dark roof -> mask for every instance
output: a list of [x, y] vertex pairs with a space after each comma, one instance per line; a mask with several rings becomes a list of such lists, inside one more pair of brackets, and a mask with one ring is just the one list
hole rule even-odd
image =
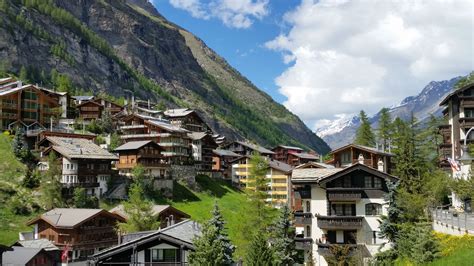
[[451, 97], [453, 97], [453, 96], [463, 92], [467, 89], [472, 88], [474, 88], [474, 83], [472, 83], [464, 86], [458, 89], [453, 91], [449, 94], [441, 101], [439, 105], [442, 106], [447, 104]]
[[346, 149], [352, 147], [359, 149], [364, 150], [368, 152], [382, 155], [389, 156], [394, 156], [394, 154], [382, 151], [375, 148], [361, 145], [355, 144], [352, 143], [341, 147], [330, 152], [329, 154], [333, 154]]
[[323, 168], [295, 169], [292, 174], [292, 178], [291, 179], [292, 183], [325, 183], [342, 176], [354, 171], [359, 170], [365, 171], [377, 176], [385, 179], [396, 180], [399, 178], [389, 174], [363, 164], [356, 163], [351, 166], [344, 168]]
[[59, 249], [59, 248], [53, 244], [54, 243], [47, 239], [36, 239], [34, 240], [20, 240], [15, 243], [15, 246], [21, 246], [27, 248], [38, 248], [43, 249], [46, 251], [60, 250]]
[[290, 173], [293, 169], [293, 167], [292, 166], [282, 162], [274, 160], [269, 160], [268, 163], [270, 168], [272, 168], [286, 173]]
[[302, 151], [304, 150], [298, 147], [292, 146], [281, 145], [279, 145], [275, 147], [271, 150], [274, 150], [278, 148], [281, 148], [291, 150], [297, 150]]
[[291, 152], [288, 154], [290, 154], [303, 159], [314, 160], [319, 160], [320, 156], [318, 155], [307, 153], [306, 152], [302, 153], [297, 153]]
[[235, 152], [229, 150], [215, 149], [217, 150], [213, 150], [213, 153], [219, 156], [238, 157], [242, 156], [240, 155], [235, 153]]
[[[175, 208], [170, 205], [153, 205], [152, 208], [152, 213], [155, 217], [159, 215], [163, 212], [167, 210], [170, 210], [181, 215], [186, 218], [190, 218], [190, 215], [179, 210]], [[111, 213], [114, 213], [123, 217], [124, 218], [128, 219], [128, 216], [124, 209], [124, 206], [121, 204], [117, 205], [117, 206], [110, 210]]]
[[143, 235], [139, 232], [133, 234], [140, 236], [127, 242], [121, 244], [99, 252], [93, 255], [94, 260], [99, 260], [118, 253], [134, 248], [134, 246], [139, 245], [145, 244], [152, 241], [161, 239], [176, 242], [176, 243], [187, 247], [187, 248], [194, 249], [193, 240], [195, 237], [201, 235], [201, 226], [197, 223], [190, 220], [186, 220], [181, 222], [159, 230], [143, 232]]
[[160, 146], [153, 141], [151, 140], [147, 140], [145, 141], [134, 141], [128, 142], [116, 148], [114, 151], [121, 151], [132, 150], [136, 150], [141, 148], [149, 144], [149, 143], [153, 143], [155, 145], [159, 147]]
[[311, 161], [303, 164], [301, 164], [295, 167], [295, 169], [313, 168], [336, 168], [333, 165], [320, 162]]
[[121, 221], [125, 220], [119, 216], [102, 209], [93, 209], [71, 208], [56, 208], [51, 210], [28, 222], [27, 221], [27, 225], [31, 225], [36, 223], [37, 221], [42, 220], [57, 228], [73, 228], [96, 216], [100, 214], [104, 214], [112, 216], [116, 218]]
[[[236, 141], [233, 143], [237, 143], [241, 145], [249, 148], [262, 154], [274, 154], [274, 152], [263, 147], [258, 145], [246, 142], [240, 141]], [[227, 145], [228, 146], [232, 144]]]
[[40, 248], [28, 248], [17, 246], [12, 246], [10, 251], [8, 250], [3, 253], [2, 258], [2, 265], [25, 265], [29, 262], [38, 254], [44, 250]]

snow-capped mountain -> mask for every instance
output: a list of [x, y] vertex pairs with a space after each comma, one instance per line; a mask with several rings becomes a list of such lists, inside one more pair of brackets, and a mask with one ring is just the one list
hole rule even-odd
[[[392, 118], [399, 117], [403, 119], [408, 119], [411, 115], [412, 112], [419, 121], [425, 121], [432, 113], [436, 116], [440, 116], [442, 110], [439, 106], [440, 101], [450, 92], [453, 90], [453, 86], [463, 77], [457, 77], [449, 80], [439, 81], [431, 81], [418, 95], [407, 97], [398, 104], [393, 106], [389, 110]], [[345, 116], [341, 116], [341, 118], [325, 126], [319, 128], [315, 131], [333, 149], [337, 148], [352, 142], [354, 139], [356, 131], [360, 124], [360, 120], [358, 116], [353, 116], [349, 117]], [[372, 128], [376, 129], [380, 114], [378, 113], [369, 118]]]

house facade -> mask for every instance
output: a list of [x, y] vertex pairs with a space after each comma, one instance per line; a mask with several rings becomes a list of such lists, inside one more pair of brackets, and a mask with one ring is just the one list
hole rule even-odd
[[84, 260], [99, 251], [118, 244], [118, 236], [115, 229], [116, 223], [126, 221], [121, 217], [101, 209], [55, 208], [28, 222], [27, 225], [33, 226], [33, 239], [47, 239], [61, 250], [69, 249], [69, 261], [73, 261]]
[[169, 109], [164, 112], [165, 118], [169, 120], [171, 124], [188, 130], [194, 132], [211, 132], [210, 128], [204, 121], [196, 111], [191, 109], [185, 108], [179, 109]]
[[63, 193], [67, 196], [72, 196], [75, 187], [80, 187], [85, 188], [87, 195], [94, 195], [99, 198], [107, 191], [107, 184], [108, 180], [118, 173], [112, 169], [112, 162], [117, 161], [118, 157], [103, 149], [88, 139], [52, 136], [48, 136], [41, 140], [38, 144], [41, 154], [41, 161], [48, 164], [48, 157], [51, 152], [55, 152], [61, 171], [62, 177], [60, 181], [63, 187]]
[[196, 170], [201, 173], [211, 173], [213, 165], [213, 150], [217, 148], [217, 145], [214, 139], [210, 133], [202, 132], [193, 132], [187, 134], [191, 138], [192, 148], [192, 153]]
[[336, 167], [346, 167], [359, 162], [362, 159], [365, 165], [378, 169], [379, 162], [383, 163], [384, 167], [383, 172], [391, 173], [394, 166], [392, 160], [393, 154], [379, 149], [355, 144], [350, 144], [334, 150], [329, 153], [333, 158], [325, 163], [333, 165]]
[[[152, 214], [160, 223], [160, 229], [167, 228], [165, 227], [171, 226], [177, 223], [179, 223], [187, 219], [192, 218], [188, 214], [181, 211], [169, 205], [153, 205], [152, 210]], [[110, 212], [120, 216], [127, 220], [128, 220], [128, 216], [122, 204], [110, 209]]]
[[331, 245], [345, 245], [362, 257], [371, 257], [379, 251], [379, 247], [388, 241], [379, 237], [380, 227], [379, 219], [383, 215], [387, 215], [387, 206], [384, 197], [388, 191], [387, 182], [396, 182], [397, 178], [383, 171], [383, 165], [378, 170], [363, 164], [363, 159], [361, 161], [344, 168], [339, 167], [327, 168], [294, 169], [291, 180], [295, 194], [299, 194], [302, 204], [294, 211], [295, 224], [299, 225], [296, 241], [297, 249], [304, 250], [307, 260], [311, 249], [314, 261], [319, 265], [327, 265], [327, 258], [333, 256], [330, 249]]
[[240, 155], [228, 150], [216, 149], [214, 150], [213, 151], [213, 159], [212, 157], [213, 162], [212, 171], [218, 175], [216, 176], [219, 176], [225, 179], [231, 179], [232, 177], [232, 165], [231, 161], [232, 161], [242, 156], [240, 156]]

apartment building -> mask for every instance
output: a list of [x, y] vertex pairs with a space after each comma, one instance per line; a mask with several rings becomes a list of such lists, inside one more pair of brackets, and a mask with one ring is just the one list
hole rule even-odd
[[217, 144], [214, 139], [210, 133], [202, 132], [192, 132], [187, 134], [191, 139], [192, 149], [192, 153], [194, 161], [195, 166], [197, 171], [203, 173], [211, 173], [213, 165], [213, 150], [217, 148]]
[[378, 169], [365, 164], [362, 155], [359, 161], [346, 167], [316, 167], [293, 169], [291, 180], [294, 195], [301, 200], [301, 204], [294, 209], [295, 224], [299, 225], [296, 240], [297, 249], [304, 250], [306, 260], [312, 250], [313, 258], [317, 265], [328, 265], [327, 258], [332, 256], [330, 246], [335, 245], [346, 245], [352, 250], [353, 254], [358, 254], [362, 257], [370, 257], [377, 253], [382, 244], [388, 241], [379, 237], [380, 227], [379, 218], [387, 213], [387, 206], [384, 197], [388, 191], [387, 182], [396, 182], [397, 178], [385, 172], [382, 160], [379, 161]]

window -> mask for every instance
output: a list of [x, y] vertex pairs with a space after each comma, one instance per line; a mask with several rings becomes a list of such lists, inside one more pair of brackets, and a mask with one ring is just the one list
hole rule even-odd
[[178, 261], [177, 257], [178, 253], [176, 249], [151, 249], [151, 261], [154, 262], [176, 262]]
[[356, 215], [355, 204], [332, 204], [331, 207], [331, 214], [329, 215], [336, 216], [354, 216]]
[[346, 188], [350, 188], [351, 186], [351, 177], [349, 176], [345, 176], [344, 179], [343, 187]]
[[374, 188], [382, 188], [382, 182], [380, 178], [374, 177]]
[[306, 237], [311, 237], [311, 228], [308, 224], [306, 227], [305, 233], [306, 231]]
[[349, 152], [344, 152], [346, 153], [342, 153], [341, 156], [341, 162], [342, 164], [346, 164], [351, 163], [351, 153]]
[[474, 117], [474, 108], [465, 108], [464, 111], [464, 116], [467, 117], [471, 118]]
[[382, 213], [382, 206], [381, 204], [373, 203], [369, 203], [365, 205], [366, 212], [365, 210], [367, 216], [381, 215]]
[[311, 206], [310, 201], [306, 201], [306, 212], [310, 213], [311, 211]]
[[365, 176], [364, 179], [364, 187], [367, 188], [371, 188], [372, 186], [372, 177], [370, 176]]

